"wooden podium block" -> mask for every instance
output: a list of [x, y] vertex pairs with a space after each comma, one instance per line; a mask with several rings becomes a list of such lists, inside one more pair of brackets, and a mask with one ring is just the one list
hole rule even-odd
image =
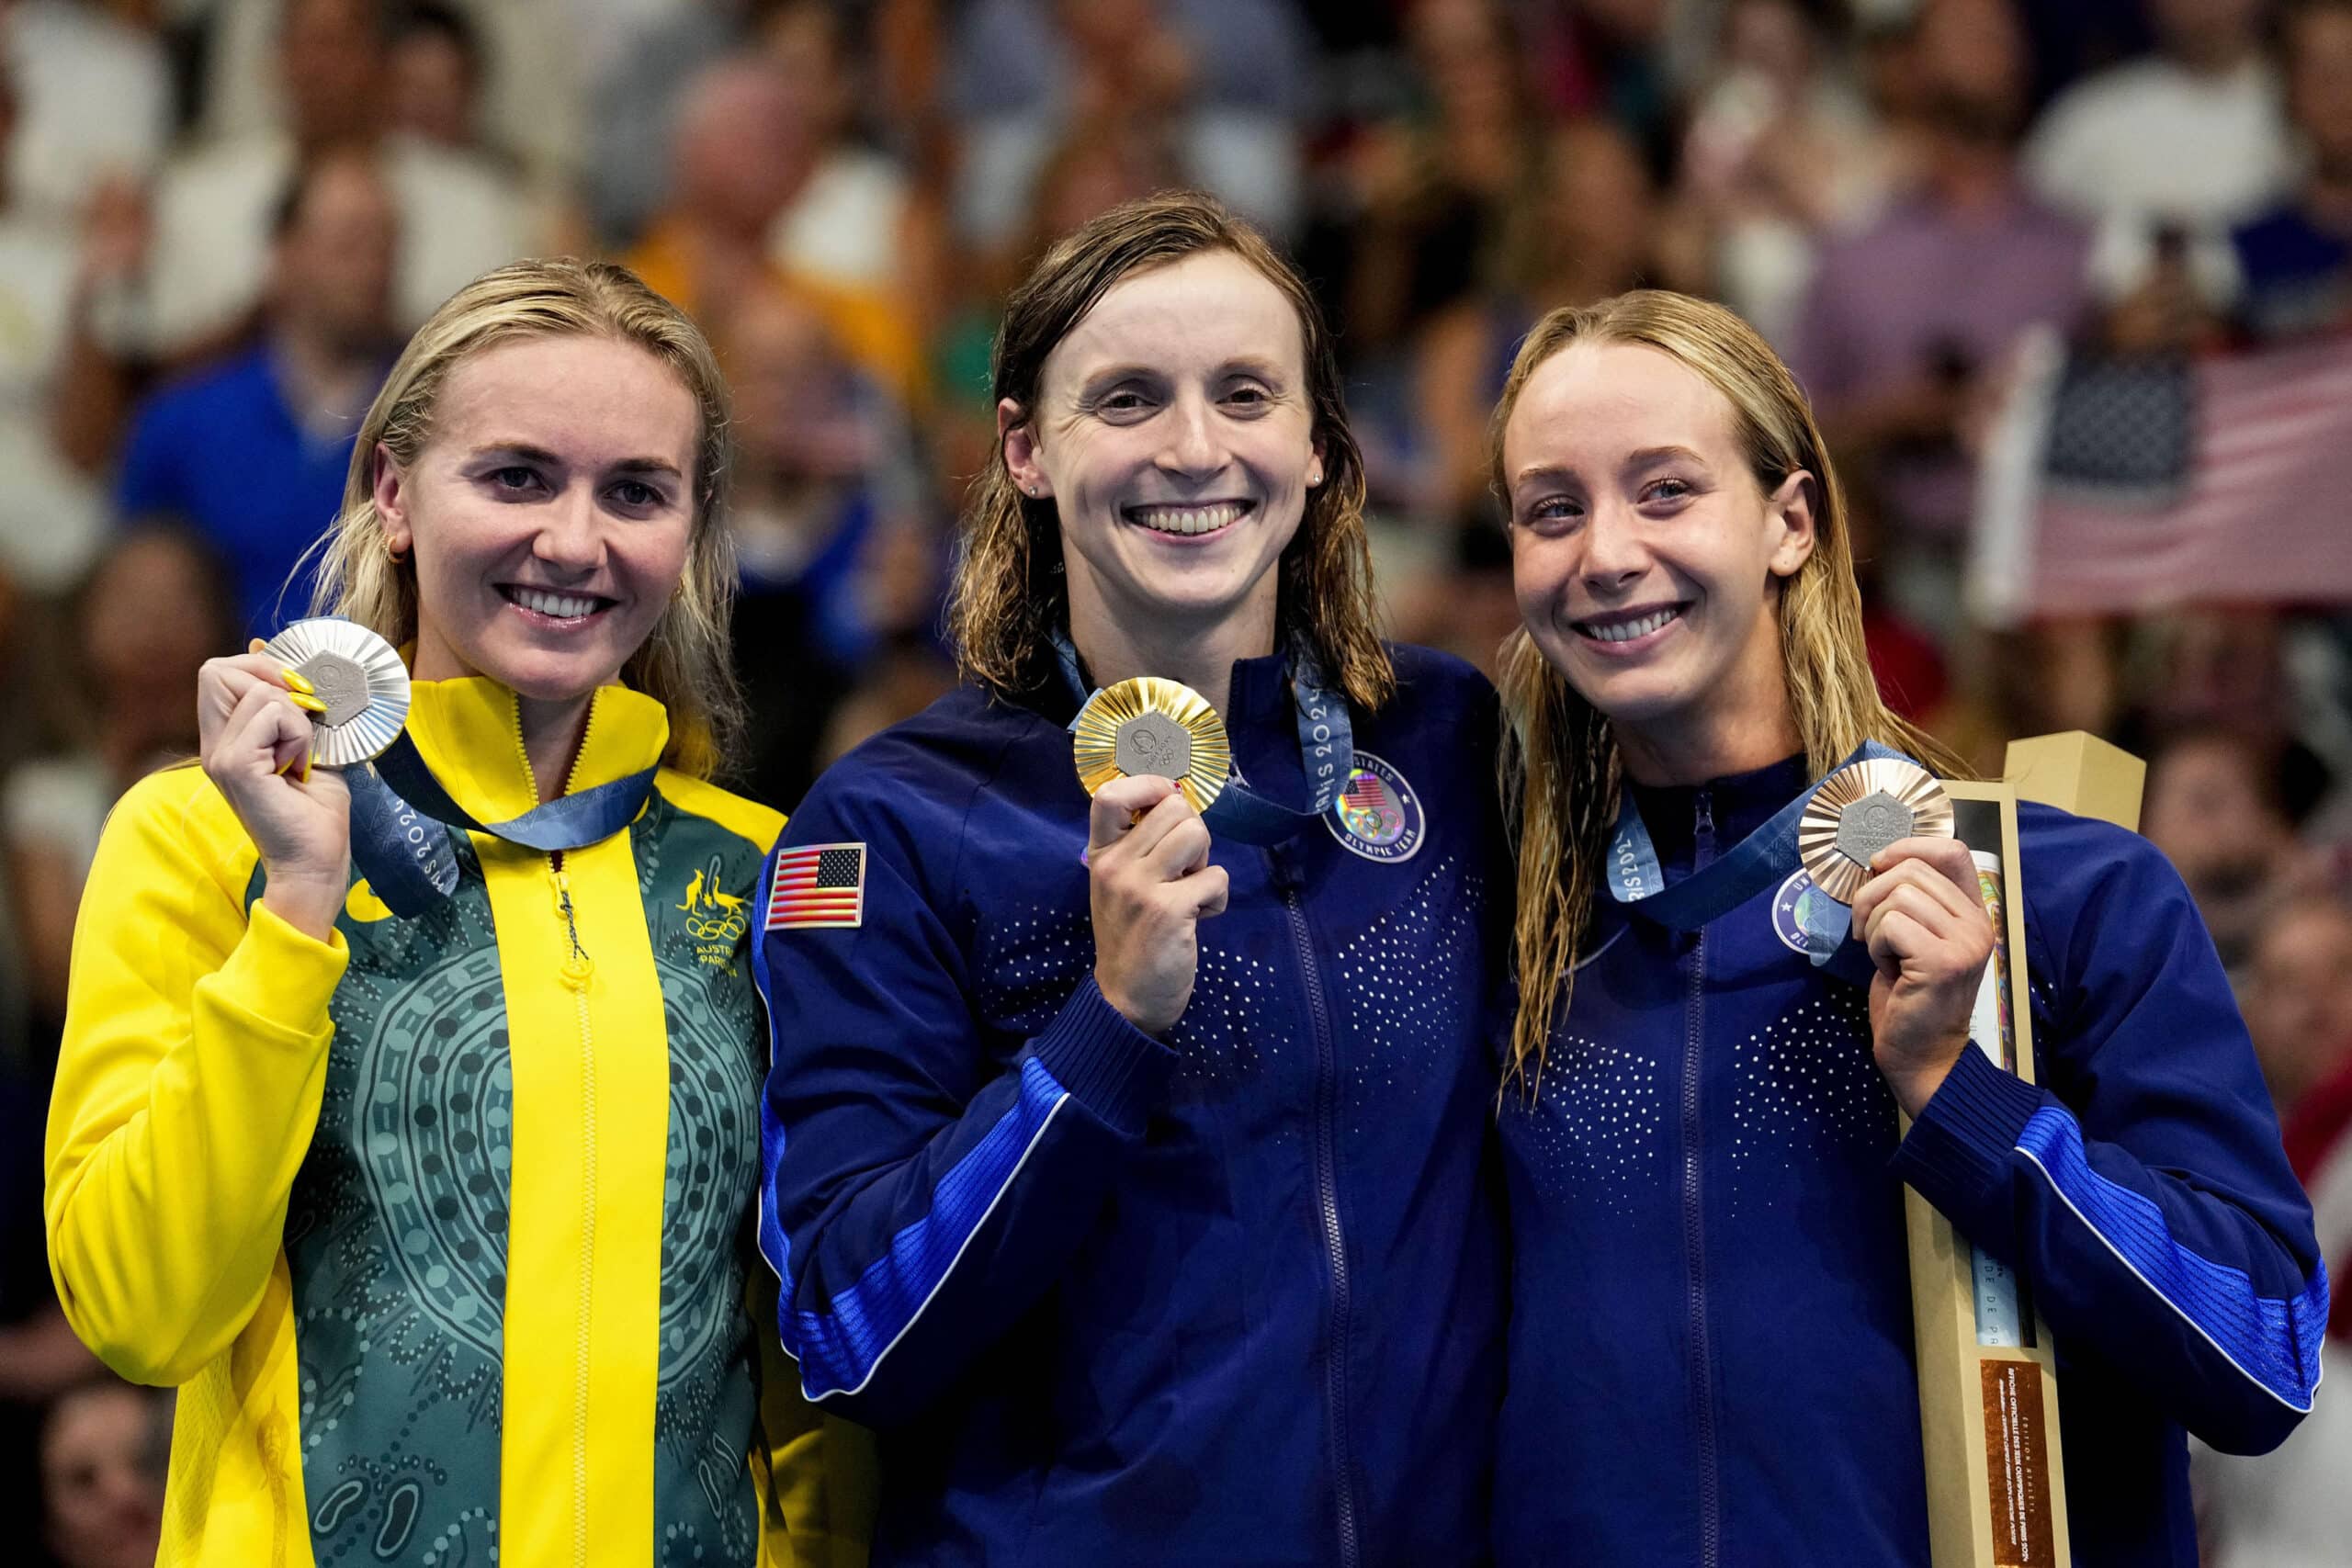
[[[2024, 1281], [1976, 1249], [1916, 1191], [1905, 1190], [1933, 1568], [2048, 1568], [2071, 1563], [2058, 1394], [2052, 1342]], [[2036, 1078], [2021, 890], [2030, 873], [2018, 853], [2017, 805], [2023, 798], [2136, 828], [2144, 764], [2087, 733], [2074, 732], [2013, 742], [2004, 781], [1946, 781], [1959, 835], [1977, 857], [1981, 889], [1996, 925], [1996, 944], [1972, 1028], [1974, 1044], [2030, 1082]]]

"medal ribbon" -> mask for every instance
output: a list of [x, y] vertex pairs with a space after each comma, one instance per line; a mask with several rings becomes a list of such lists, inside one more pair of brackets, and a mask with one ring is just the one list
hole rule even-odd
[[[1343, 697], [1332, 690], [1313, 650], [1301, 640], [1294, 644], [1288, 660], [1302, 764], [1312, 793], [1312, 807], [1301, 811], [1260, 794], [1242, 783], [1237, 771], [1202, 818], [1216, 835], [1263, 847], [1283, 842], [1329, 810], [1353, 769], [1351, 715]], [[1053, 645], [1065, 682], [1082, 708], [1094, 694], [1082, 674], [1077, 651], [1066, 633], [1057, 632]]]
[[[1608, 852], [1604, 877], [1611, 899], [1673, 931], [1697, 931], [1767, 888], [1774, 887], [1799, 866], [1798, 826], [1821, 781], [1816, 782], [1724, 855], [1670, 886], [1666, 884], [1652, 839], [1642, 821], [1630, 789], [1625, 790]], [[1852, 943], [1860, 961], [1844, 956], [1851, 929], [1848, 908], [1824, 894], [1803, 904], [1808, 955], [1815, 966], [1831, 966], [1842, 977], [1867, 984], [1870, 964], [1865, 953]], [[1898, 750], [1868, 740], [1839, 764], [1839, 769], [1873, 759], [1912, 761]]]
[[643, 807], [658, 773], [658, 765], [574, 794], [566, 795], [507, 821], [484, 825], [447, 794], [405, 732], [371, 763], [344, 770], [351, 795], [352, 860], [379, 898], [400, 919], [415, 919], [452, 894], [459, 876], [452, 829], [483, 833], [539, 852], [552, 853], [588, 847], [626, 828]]

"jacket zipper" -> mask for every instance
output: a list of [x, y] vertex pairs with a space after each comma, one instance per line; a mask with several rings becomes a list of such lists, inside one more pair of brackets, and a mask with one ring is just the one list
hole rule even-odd
[[1300, 963], [1316, 1049], [1314, 1177], [1318, 1222], [1330, 1272], [1329, 1348], [1325, 1369], [1327, 1416], [1331, 1433], [1340, 1568], [1355, 1568], [1360, 1559], [1359, 1528], [1352, 1480], [1352, 1461], [1345, 1383], [1349, 1353], [1350, 1276], [1336, 1188], [1336, 1135], [1337, 1064], [1324, 990], [1296, 882], [1297, 870], [1280, 851], [1273, 852], [1278, 885]]
[[[1720, 1484], [1712, 1374], [1712, 1352], [1705, 1290], [1701, 1129], [1704, 953], [1706, 934], [1702, 927], [1691, 952], [1682, 1088], [1683, 1215], [1689, 1289], [1688, 1325], [1692, 1349], [1691, 1384], [1699, 1463], [1701, 1562], [1704, 1568], [1715, 1568], [1721, 1560]], [[1692, 864], [1693, 874], [1713, 859], [1714, 831], [1710, 792], [1702, 786], [1696, 795]]]
[[[582, 1192], [578, 1324], [575, 1365], [572, 1455], [573, 1559], [582, 1568], [590, 1562], [588, 1518], [589, 1485], [588, 1448], [594, 1267], [596, 1233], [596, 1089], [589, 996], [594, 964], [581, 942], [563, 852], [547, 856], [556, 911], [564, 925], [568, 952], [560, 970], [560, 980], [574, 996], [582, 1076]], [[515, 712], [514, 736], [526, 780], [537, 781], [523, 735], [518, 698]], [[576, 784], [580, 756], [585, 752], [586, 728], [563, 788], [568, 795]], [[588, 723], [592, 726], [595, 708], [592, 697]]]

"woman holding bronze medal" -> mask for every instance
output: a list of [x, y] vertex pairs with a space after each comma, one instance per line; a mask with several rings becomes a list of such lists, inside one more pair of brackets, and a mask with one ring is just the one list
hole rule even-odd
[[366, 419], [320, 576], [325, 610], [252, 653], [209, 661], [199, 680], [201, 765], [157, 773], [132, 788], [108, 822], [82, 914], [49, 1138], [47, 1217], [58, 1292], [78, 1333], [124, 1376], [180, 1388], [161, 1561], [232, 1566], [356, 1560], [457, 1564], [763, 1563], [777, 1561], [747, 1290], [761, 1045], [745, 957], [757, 871], [782, 819], [707, 782], [733, 709], [724, 650], [733, 571], [723, 529], [727, 404], [718, 365], [688, 319], [618, 267], [546, 261], [491, 272], [451, 299], [413, 338]]
[[1251, 231], [1204, 199], [1171, 195], [1112, 210], [1053, 246], [1011, 301], [994, 361], [1001, 446], [970, 497], [952, 624], [969, 684], [837, 763], [800, 807], [773, 861], [757, 963], [773, 1032], [762, 1245], [785, 1282], [781, 1331], [809, 1397], [883, 1427], [876, 1563], [1428, 1563], [1481, 1557], [1499, 1357], [1500, 1238], [1487, 1179], [1508, 867], [1492, 804], [1493, 693], [1457, 660], [1375, 640], [1362, 518], [1363, 481], [1327, 332], [1302, 279]]
[[2058, 1347], [2074, 1562], [2193, 1563], [2182, 1428], [2228, 1449], [2275, 1445], [2310, 1405], [2327, 1292], [2312, 1232], [2219, 963], [2181, 882], [2147, 842], [2118, 829], [2030, 804], [2018, 809], [2037, 1088], [1972, 1046], [1972, 1012], [1994, 940], [1975, 868], [1934, 777], [1950, 761], [1879, 702], [1866, 657], [1842, 495], [1803, 394], [1756, 333], [1719, 306], [1641, 291], [1545, 318], [1520, 349], [1495, 419], [1494, 483], [1506, 506], [1524, 631], [1507, 648], [1503, 686], [1521, 832], [1517, 955], [1522, 998], [1501, 1111], [1515, 1258], [1510, 1371], [1496, 1492], [1495, 1547], [1502, 1564], [1926, 1563], [1929, 1546], [1903, 1187], [1917, 1190], [2022, 1291], [1980, 1304], [1979, 1344], [2042, 1314]]

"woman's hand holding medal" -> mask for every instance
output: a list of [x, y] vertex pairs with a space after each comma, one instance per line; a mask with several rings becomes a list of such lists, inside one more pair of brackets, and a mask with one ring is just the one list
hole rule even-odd
[[1097, 982], [1106, 1000], [1137, 1027], [1155, 1035], [1163, 1034], [1183, 1012], [1194, 987], [1199, 920], [1224, 911], [1229, 893], [1227, 872], [1209, 863], [1211, 837], [1199, 814], [1168, 778], [1142, 773], [1106, 782], [1092, 795], [1088, 854]]
[[198, 694], [201, 762], [258, 849], [267, 880], [264, 899], [280, 918], [315, 938], [325, 940], [345, 900], [349, 880], [349, 793], [338, 773], [311, 765], [318, 699], [297, 685], [300, 679], [275, 658], [262, 653], [257, 639], [253, 653], [208, 660], [199, 671]]
[[1970, 1043], [1971, 1013], [1995, 940], [1970, 851], [1960, 840], [1946, 838], [1903, 838], [1871, 857], [1871, 874], [1852, 901], [1852, 927], [1876, 964], [1869, 1001], [1875, 1060], [1905, 1113], [1917, 1116]]

